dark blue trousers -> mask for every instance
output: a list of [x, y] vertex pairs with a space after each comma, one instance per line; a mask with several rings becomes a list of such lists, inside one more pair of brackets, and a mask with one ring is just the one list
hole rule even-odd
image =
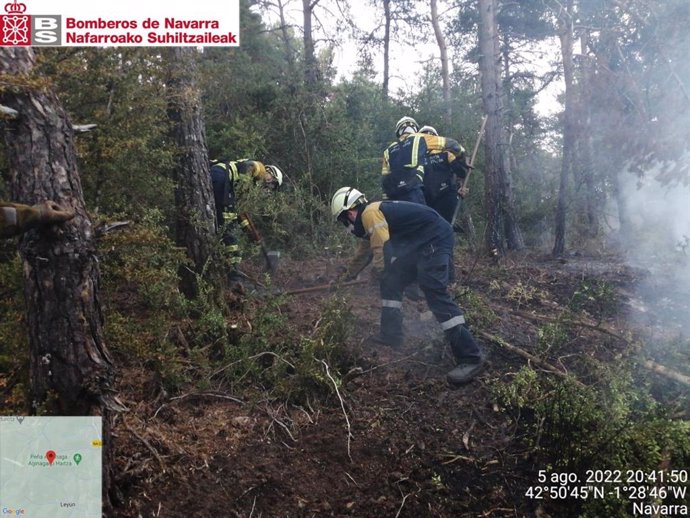
[[418, 187], [406, 192], [395, 197], [391, 197], [388, 199], [394, 200], [411, 202], [426, 205], [426, 202], [423, 189], [421, 185]]
[[427, 205], [437, 211], [448, 223], [452, 223], [453, 216], [458, 203], [458, 197], [456, 193], [453, 189], [448, 189], [437, 197], [431, 199], [427, 199]]
[[381, 334], [395, 341], [403, 337], [402, 321], [402, 300], [405, 287], [416, 280], [425, 296], [428, 306], [441, 326], [458, 363], [477, 363], [480, 358], [480, 350], [472, 335], [466, 327], [463, 313], [448, 293], [450, 255], [452, 248], [452, 236], [449, 243], [438, 243], [439, 246], [429, 245], [421, 252], [395, 258], [386, 257], [386, 265], [381, 283], [382, 310], [381, 315]]

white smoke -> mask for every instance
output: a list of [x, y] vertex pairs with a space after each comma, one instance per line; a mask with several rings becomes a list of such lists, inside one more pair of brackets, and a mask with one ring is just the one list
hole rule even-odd
[[630, 173], [622, 173], [620, 177], [621, 193], [625, 200], [630, 218], [630, 227], [627, 232], [615, 231], [629, 265], [641, 270], [640, 279], [636, 292], [639, 304], [638, 320], [642, 316], [641, 323], [655, 325], [670, 332], [690, 333], [690, 186], [679, 184], [664, 186], [657, 181], [653, 171], [641, 179]]

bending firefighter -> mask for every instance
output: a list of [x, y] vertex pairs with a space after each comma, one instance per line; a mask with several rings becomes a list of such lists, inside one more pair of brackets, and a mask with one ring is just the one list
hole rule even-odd
[[222, 240], [229, 257], [230, 262], [236, 267], [241, 260], [241, 256], [236, 231], [238, 227], [243, 229], [252, 240], [258, 239], [255, 232], [251, 233], [251, 223], [246, 215], [240, 216], [237, 210], [237, 193], [240, 179], [248, 179], [270, 191], [277, 190], [283, 183], [283, 174], [278, 167], [251, 160], [241, 160], [228, 162], [212, 161], [210, 170], [216, 210], [217, 227], [222, 230]]
[[382, 301], [379, 334], [371, 337], [372, 341], [395, 347], [403, 343], [402, 310], [403, 291], [405, 287], [416, 280], [424, 295], [429, 307], [440, 324], [449, 343], [457, 365], [446, 377], [451, 384], [462, 384], [471, 380], [484, 366], [484, 356], [466, 324], [463, 313], [448, 293], [449, 260], [453, 245], [453, 232], [451, 226], [432, 209], [421, 204], [398, 201], [367, 202], [363, 193], [351, 187], [343, 187], [334, 194], [331, 203], [331, 212], [336, 219], [348, 228], [354, 236], [366, 239], [352, 260], [347, 273], [356, 275], [373, 258], [374, 275], [380, 277], [380, 290]]
[[74, 211], [65, 209], [53, 201], [48, 201], [31, 206], [20, 204], [8, 203], [0, 201], [0, 238], [6, 238], [15, 236], [38, 226], [64, 222], [74, 217]]

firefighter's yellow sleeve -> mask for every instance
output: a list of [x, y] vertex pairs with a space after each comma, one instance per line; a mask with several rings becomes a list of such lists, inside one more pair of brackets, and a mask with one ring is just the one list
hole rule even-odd
[[383, 247], [385, 243], [390, 238], [388, 224], [383, 213], [380, 209], [381, 202], [375, 202], [368, 205], [364, 210], [362, 214], [362, 223], [369, 239], [369, 244], [373, 257], [373, 266], [383, 272], [384, 264]]
[[40, 209], [37, 207], [33, 207], [25, 205], [0, 202], [0, 237], [4, 238], [15, 236], [36, 225], [40, 220]]
[[451, 157], [451, 153], [453, 156], [453, 161], [457, 157], [464, 155], [465, 151], [463, 147], [456, 140], [440, 136], [424, 134], [424, 138], [426, 142], [427, 152], [431, 153], [444, 151], [449, 152], [449, 162], [452, 162]]
[[382, 175], [386, 175], [390, 174], [389, 157], [389, 152], [387, 148], [384, 152], [382, 163]]

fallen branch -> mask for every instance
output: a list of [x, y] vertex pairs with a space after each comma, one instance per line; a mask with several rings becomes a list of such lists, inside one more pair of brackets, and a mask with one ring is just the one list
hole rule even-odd
[[311, 287], [285, 291], [279, 294], [288, 296], [319, 291], [330, 290], [334, 290], [341, 287], [345, 287], [354, 285], [363, 284], [369, 282], [367, 279], [359, 279], [361, 280], [356, 280], [339, 283], [332, 283], [314, 286]]
[[474, 462], [476, 459], [467, 456], [456, 454], [458, 455], [449, 453], [448, 454], [444, 454], [441, 456], [450, 458], [448, 459], [450, 460], [443, 461], [442, 464], [445, 465], [453, 463], [458, 461], [459, 460], [463, 460], [469, 462]]
[[197, 393], [188, 393], [183, 395], [170, 398], [170, 401], [177, 401], [185, 399], [192, 397], [212, 397], [229, 400], [243, 405], [245, 403], [243, 401], [234, 397], [226, 395], [221, 393], [211, 392], [199, 392]]
[[516, 315], [527, 319], [567, 325], [573, 325], [593, 330], [610, 336], [627, 344], [630, 342], [627, 339], [614, 332], [600, 326], [588, 323], [580, 320], [568, 319], [564, 319], [556, 317], [550, 317], [542, 315], [532, 314], [517, 310], [511, 311]]
[[520, 356], [530, 361], [541, 368], [549, 372], [564, 378], [571, 378], [579, 385], [584, 386], [582, 383], [548, 363], [520, 348], [510, 344], [501, 338], [499, 337], [483, 331], [477, 331], [479, 335]]
[[405, 495], [404, 495], [400, 506], [395, 516], [395, 518], [397, 518], [399, 517], [402, 510], [408, 497], [414, 494], [415, 493], [409, 493]]
[[164, 408], [174, 403], [190, 398], [195, 398], [210, 397], [228, 400], [235, 402], [244, 406], [245, 402], [241, 400], [234, 397], [219, 393], [211, 392], [198, 392], [196, 393], [189, 393], [178, 396], [171, 398], [169, 402], [161, 405], [156, 411], [152, 417], [152, 419], [155, 419], [160, 411]]
[[[618, 340], [628, 344], [629, 340], [605, 328], [584, 322], [580, 320], [562, 319], [540, 315], [526, 313], [515, 309], [513, 313], [524, 318], [531, 320], [536, 320], [567, 325], [574, 325], [591, 329], [610, 336]], [[640, 364], [647, 369], [670, 379], [681, 383], [690, 386], [690, 376], [650, 360], [645, 360]], [[530, 355], [524, 351], [520, 352], [514, 351], [523, 356]]]
[[340, 401], [341, 407], [346, 421], [347, 429], [347, 451], [350, 461], [352, 461], [350, 444], [352, 436], [350, 422], [347, 414], [342, 396], [341, 396], [335, 379], [331, 376], [329, 367], [327, 363], [323, 360], [318, 360], [325, 366], [326, 374], [333, 384], [335, 390], [338, 397]]
[[165, 465], [162, 459], [156, 449], [142, 436], [133, 429], [126, 421], [123, 416], [122, 422], [124, 426], [127, 430], [144, 444], [149, 451], [153, 454], [157, 461], [161, 470], [161, 472], [165, 472]]
[[664, 376], [668, 378], [686, 385], [690, 386], [690, 376], [679, 372], [663, 365], [657, 363], [650, 360], [645, 360], [642, 362], [642, 366], [656, 373]]
[[243, 362], [247, 360], [251, 360], [259, 358], [265, 356], [272, 356], [285, 363], [293, 369], [296, 370], [296, 367], [291, 363], [272, 351], [265, 351], [255, 355], [240, 359], [232, 362], [218, 369], [209, 375], [208, 379], [212, 378], [223, 372], [232, 366]]

